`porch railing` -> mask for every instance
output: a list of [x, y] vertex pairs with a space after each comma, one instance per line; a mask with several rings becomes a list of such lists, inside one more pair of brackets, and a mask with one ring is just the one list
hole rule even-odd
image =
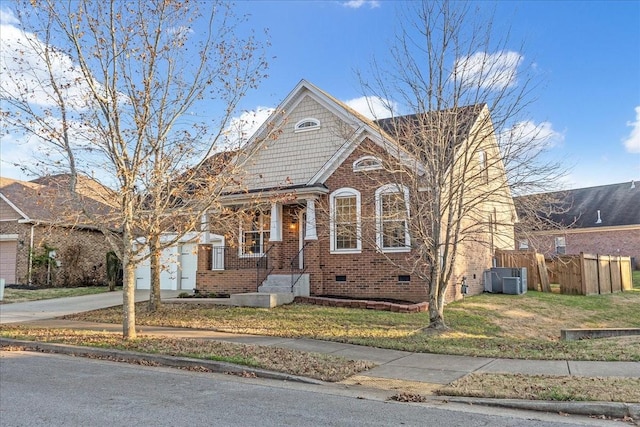
[[274, 268], [270, 266], [268, 253], [272, 250], [274, 246], [270, 246], [267, 250], [262, 256], [260, 256], [256, 263], [256, 290], [271, 272]]
[[252, 269], [256, 267], [256, 262], [260, 262], [262, 255], [254, 255], [240, 256], [238, 247], [224, 246], [216, 246], [212, 248], [212, 269], [217, 270], [235, 270]]
[[294, 257], [293, 257], [290, 262], [291, 286], [291, 291], [293, 291], [295, 284], [299, 281], [306, 270], [306, 266], [305, 264], [301, 270], [299, 266], [300, 262], [300, 258], [304, 251], [306, 247], [310, 242], [304, 242], [303, 246]]

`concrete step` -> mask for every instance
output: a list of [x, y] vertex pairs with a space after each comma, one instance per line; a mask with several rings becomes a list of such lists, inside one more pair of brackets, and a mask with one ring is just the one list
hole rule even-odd
[[[292, 293], [291, 285], [292, 283], [292, 274], [270, 274], [258, 289], [258, 292], [265, 293]], [[293, 282], [296, 283], [293, 290], [293, 294], [296, 296], [309, 296], [310, 292], [309, 274], [293, 274]]]

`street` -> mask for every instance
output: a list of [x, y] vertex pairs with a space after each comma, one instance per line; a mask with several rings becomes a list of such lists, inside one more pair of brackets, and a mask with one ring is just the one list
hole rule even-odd
[[374, 391], [353, 390], [337, 385], [323, 386], [282, 382], [136, 365], [42, 353], [0, 351], [0, 423], [3, 427], [16, 426], [198, 426], [387, 426], [397, 425], [414, 426], [547, 426], [608, 425], [612, 422], [574, 416], [564, 417], [557, 415], [437, 402], [410, 404], [386, 401]]

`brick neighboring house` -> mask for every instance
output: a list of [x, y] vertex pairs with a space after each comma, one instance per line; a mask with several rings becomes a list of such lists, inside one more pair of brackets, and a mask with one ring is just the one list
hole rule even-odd
[[[303, 79], [284, 100], [276, 111], [248, 141], [243, 166], [245, 191], [227, 195], [223, 203], [238, 211], [238, 221], [225, 229], [209, 230], [217, 236], [199, 247], [196, 286], [198, 290], [226, 294], [256, 292], [257, 287], [307, 285], [311, 295], [327, 295], [357, 298], [382, 298], [418, 302], [428, 300], [427, 285], [402, 267], [414, 253], [403, 206], [409, 206], [408, 192], [402, 190], [392, 174], [381, 167], [382, 158], [390, 155], [393, 144], [378, 123], [370, 121]], [[492, 266], [492, 246], [470, 243], [461, 248], [452, 283], [459, 285], [463, 275], [467, 277], [470, 293], [483, 292], [482, 272]], [[507, 238], [492, 240], [493, 230], [486, 230], [485, 241], [493, 241], [493, 248], [513, 248], [513, 223], [515, 212], [510, 194], [505, 194], [503, 205], [497, 210], [501, 216], [492, 223]], [[473, 132], [477, 123], [490, 123], [487, 106], [461, 107], [467, 122], [467, 132]], [[497, 145], [490, 125], [487, 152], [497, 152]], [[461, 297], [460, 286], [449, 286], [448, 301]], [[381, 211], [397, 208], [399, 212], [389, 221], [382, 220]], [[504, 171], [500, 164], [486, 178], [504, 179]], [[388, 195], [399, 197], [404, 203], [389, 202]], [[496, 212], [496, 206], [486, 206], [488, 212]], [[406, 161], [415, 165], [415, 158]]]
[[[67, 189], [68, 175], [55, 175], [27, 182], [1, 177], [0, 182], [0, 277], [4, 278], [6, 284], [27, 284], [56, 286], [69, 285], [73, 286], [101, 284], [105, 283], [106, 267], [106, 253], [111, 250], [103, 234], [84, 220], [82, 214], [70, 197]], [[87, 208], [99, 215], [106, 215], [110, 211], [106, 201], [110, 195], [108, 190], [88, 178], [79, 177], [77, 190]], [[52, 261], [45, 260], [50, 254]]]
[[[597, 255], [630, 256], [635, 262], [631, 262], [637, 269], [640, 261], [640, 185], [633, 181], [622, 183], [575, 189], [556, 193], [546, 193], [551, 200], [562, 200], [563, 213], [546, 215], [554, 224], [560, 224], [561, 228], [526, 231], [521, 230], [516, 232], [516, 249], [525, 250], [532, 249], [551, 257], [557, 254], [578, 254], [582, 252]], [[519, 199], [535, 196], [516, 197], [516, 206], [523, 201]]]

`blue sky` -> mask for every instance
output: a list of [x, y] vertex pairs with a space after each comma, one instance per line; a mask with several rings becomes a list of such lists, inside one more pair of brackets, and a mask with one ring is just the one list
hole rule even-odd
[[[518, 51], [536, 64], [542, 82], [535, 95], [536, 99], [530, 110], [531, 119], [537, 124], [547, 122], [556, 134], [556, 142], [551, 154], [573, 166], [566, 184], [569, 188], [592, 186], [640, 179], [640, 2], [550, 1], [506, 2], [485, 3], [488, 13], [496, 6], [495, 28], [511, 28], [511, 49]], [[270, 78], [242, 104], [245, 109], [253, 109], [257, 106], [276, 106], [302, 77], [344, 102], [363, 96], [353, 70], [368, 68], [372, 57], [384, 58], [397, 26], [395, 2], [347, 2], [331, 1], [323, 2], [263, 1], [238, 3], [239, 10], [250, 13], [254, 28], [269, 28], [273, 59], [269, 71]], [[635, 132], [635, 152], [626, 149], [624, 143]]]
[[[537, 77], [541, 83], [534, 95], [536, 99], [529, 109], [529, 120], [548, 133], [553, 144], [550, 154], [573, 168], [564, 183], [567, 188], [585, 187], [640, 179], [640, 1], [579, 2], [559, 1], [504, 2], [479, 4], [489, 12], [495, 7], [495, 27], [500, 30], [511, 29], [509, 50], [516, 51], [535, 64]], [[261, 107], [274, 108], [303, 77], [342, 101], [352, 101], [363, 95], [355, 74], [355, 70], [367, 71], [373, 57], [384, 61], [398, 25], [395, 1], [239, 1], [236, 12], [250, 14], [249, 27], [255, 29], [257, 37], [263, 37], [261, 29], [267, 29], [271, 46], [266, 52], [270, 59], [269, 77], [241, 103], [242, 109], [250, 113]], [[17, 159], [20, 148], [3, 137], [1, 155], [7, 159]], [[25, 179], [16, 168], [3, 161], [0, 165], [1, 175]]]

